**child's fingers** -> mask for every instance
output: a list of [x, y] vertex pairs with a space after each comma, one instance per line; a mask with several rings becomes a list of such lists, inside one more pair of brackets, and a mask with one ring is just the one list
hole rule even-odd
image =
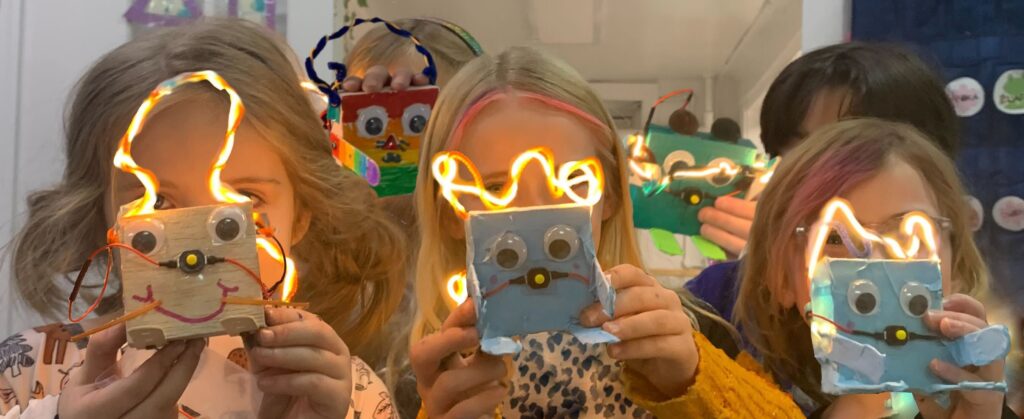
[[390, 86], [393, 90], [398, 91], [406, 90], [410, 86], [413, 73], [411, 69], [402, 67], [396, 70], [392, 77]]
[[129, 411], [125, 418], [135, 418], [144, 419], [154, 417], [154, 413], [172, 411], [189, 383], [199, 362], [205, 343], [203, 339], [196, 339], [187, 343], [186, 349], [180, 356], [154, 390], [144, 400]]
[[622, 341], [628, 341], [652, 336], [685, 334], [691, 332], [689, 319], [683, 311], [660, 309], [649, 311], [603, 323], [602, 329], [618, 337]]
[[97, 381], [98, 377], [106, 371], [108, 371], [115, 365], [120, 348], [126, 341], [126, 330], [124, 325], [119, 325], [98, 333], [88, 338], [88, 342], [85, 361], [82, 369], [83, 373], [78, 375], [76, 381], [79, 384], [91, 384]]
[[342, 83], [342, 89], [347, 92], [357, 92], [361, 90], [362, 84], [362, 78], [354, 76], [348, 76]]
[[610, 357], [617, 360], [639, 360], [659, 358], [671, 358], [673, 353], [681, 352], [684, 347], [681, 336], [675, 335], [663, 335], [661, 336], [654, 336], [616, 343], [608, 345], [608, 352]]
[[651, 276], [641, 269], [633, 265], [623, 264], [614, 267], [606, 271], [605, 274], [614, 289], [619, 290], [637, 286], [652, 286], [657, 285], [657, 281]]
[[458, 306], [445, 320], [442, 325], [442, 330], [455, 327], [466, 327], [475, 326], [476, 320], [475, 304], [472, 299], [468, 299]]
[[955, 327], [948, 330], [959, 330], [964, 327], [969, 326], [973, 329], [966, 333], [987, 327], [987, 323], [984, 320], [967, 314], [949, 311], [939, 311], [937, 312], [928, 312], [921, 318], [929, 329], [945, 333], [943, 329], [943, 324], [950, 321], [955, 322], [944, 327]]
[[442, 362], [451, 355], [474, 347], [478, 344], [479, 336], [476, 329], [471, 327], [450, 328], [425, 337], [411, 347], [409, 356], [410, 362], [418, 381], [430, 388], [442, 370]]
[[350, 362], [348, 357], [332, 353], [326, 350], [315, 347], [305, 346], [294, 346], [292, 347], [270, 348], [258, 347], [251, 350], [250, 355], [253, 361], [263, 367], [277, 368], [288, 371], [317, 372], [336, 379], [342, 379], [348, 376], [343, 367], [346, 361]]
[[729, 253], [735, 255], [741, 254], [746, 245], [746, 240], [736, 236], [720, 228], [710, 224], [703, 224], [700, 229], [700, 235], [705, 238], [719, 245]]
[[385, 86], [390, 76], [389, 73], [388, 68], [382, 65], [376, 65], [368, 69], [364, 75], [363, 80], [362, 88], [364, 92], [377, 92], [382, 90]]
[[986, 381], [974, 373], [938, 359], [933, 359], [929, 364], [929, 368], [933, 374], [950, 383], [956, 383], [966, 381]]
[[176, 341], [159, 350], [127, 377], [112, 382], [109, 386], [97, 391], [100, 400], [96, 403], [109, 409], [109, 417], [120, 417], [147, 398], [157, 385], [163, 381], [167, 374], [185, 351], [187, 345], [182, 341]]
[[491, 382], [497, 382], [504, 378], [506, 373], [506, 365], [500, 357], [484, 357], [475, 359], [468, 367], [446, 371], [440, 374], [431, 389], [432, 400], [431, 401], [432, 406], [435, 410], [446, 411], [462, 399], [469, 398], [468, 394], [479, 387]]
[[412, 86], [422, 86], [430, 84], [429, 78], [425, 75], [421, 73], [415, 73], [412, 78]]
[[677, 310], [681, 308], [681, 302], [678, 295], [673, 291], [657, 286], [652, 286], [648, 287], [634, 287], [618, 291], [616, 296], [614, 314], [617, 319], [626, 316], [638, 313], [662, 309], [668, 309]]
[[276, 395], [287, 395], [295, 397], [307, 397], [313, 409], [327, 417], [344, 417], [348, 407], [348, 403], [339, 403], [339, 397], [351, 394], [351, 383], [347, 380], [337, 380], [321, 374], [309, 372], [298, 372], [289, 374], [265, 377], [260, 377], [257, 382], [259, 389], [265, 393]]
[[[748, 225], [750, 224], [749, 221], [753, 220], [756, 211], [756, 201], [751, 201], [728, 196], [720, 197], [715, 200], [714, 208], [733, 216], [743, 219], [748, 220]], [[742, 235], [746, 236], [747, 234]]]
[[953, 294], [944, 299], [943, 306], [943, 311], [957, 312], [962, 313], [981, 319], [987, 319], [985, 307], [981, 302], [967, 295], [961, 294]]
[[307, 321], [301, 321], [281, 324], [261, 329], [257, 335], [259, 345], [266, 348], [298, 346], [310, 346], [324, 349], [338, 355], [349, 355], [348, 348], [342, 340], [327, 323], [314, 318]]
[[318, 316], [307, 311], [295, 308], [283, 307], [278, 307], [276, 308], [266, 308], [265, 314], [266, 318], [267, 326], [273, 326], [290, 323], [304, 321], [320, 321]]
[[600, 302], [595, 302], [582, 310], [579, 317], [580, 324], [585, 327], [596, 327], [600, 326], [611, 319], [608, 315], [604, 313], [603, 307]]
[[716, 227], [740, 239], [747, 239], [752, 225], [752, 219], [743, 218], [722, 210], [718, 208], [716, 203], [716, 207], [706, 207], [700, 210], [698, 214], [698, 218], [702, 223]]
[[492, 417], [497, 408], [508, 395], [508, 389], [499, 383], [496, 383], [486, 387], [473, 396], [459, 402], [444, 414], [444, 411], [429, 417], [462, 418]]

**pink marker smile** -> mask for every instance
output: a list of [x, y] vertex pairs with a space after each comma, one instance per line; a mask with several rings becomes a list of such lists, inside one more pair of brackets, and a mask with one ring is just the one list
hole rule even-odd
[[[167, 309], [161, 305], [153, 309], [157, 312], [173, 319], [186, 323], [193, 324], [206, 322], [216, 317], [222, 313], [226, 304], [222, 298], [238, 291], [239, 287], [230, 287], [224, 286], [219, 279], [217, 284], [222, 290], [221, 302], [217, 309], [207, 315], [196, 317], [191, 317], [183, 315]], [[153, 295], [152, 286], [146, 285], [147, 294], [144, 298], [135, 294], [132, 298], [137, 301], [143, 303], [148, 303], [155, 300]]]

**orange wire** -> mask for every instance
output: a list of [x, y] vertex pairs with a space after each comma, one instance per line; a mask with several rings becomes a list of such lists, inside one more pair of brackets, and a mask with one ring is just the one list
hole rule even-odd
[[76, 282], [75, 288], [68, 300], [68, 317], [69, 321], [76, 323], [82, 320], [98, 307], [108, 285], [109, 277], [112, 268], [113, 260], [113, 255], [111, 249], [115, 247], [128, 250], [134, 253], [146, 261], [159, 267], [159, 263], [137, 250], [131, 247], [121, 243], [110, 243], [94, 251], [86, 261], [86, 266], [82, 269], [86, 269], [91, 262], [100, 252], [108, 251], [108, 262], [103, 281], [103, 284], [98, 295], [92, 304], [85, 311], [80, 317], [75, 318], [73, 314], [73, 305], [77, 295], [77, 291], [81, 285], [80, 282]]
[[179, 413], [184, 416], [188, 419], [196, 419], [196, 417], [192, 416], [188, 413], [185, 411], [183, 407], [179, 407], [178, 410]]
[[243, 270], [259, 285], [261, 290], [261, 294], [265, 300], [269, 298], [268, 292], [259, 275], [258, 275], [249, 268], [240, 262], [234, 259], [228, 258], [224, 258], [225, 261], [236, 266]]
[[[693, 89], [680, 89], [668, 93], [664, 95], [654, 102], [652, 107], [656, 107], [668, 99], [677, 95], [685, 93], [693, 93]], [[689, 100], [687, 100], [683, 107], [684, 108], [689, 104]]]

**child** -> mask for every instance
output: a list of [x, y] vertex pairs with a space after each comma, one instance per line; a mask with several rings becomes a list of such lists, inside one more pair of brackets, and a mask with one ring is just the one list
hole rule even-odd
[[[167, 344], [133, 370], [123, 367], [127, 359], [145, 359], [149, 353], [130, 349], [118, 351], [126, 339], [122, 325], [73, 344], [68, 337], [106, 322], [120, 313], [120, 291], [104, 299], [92, 317], [79, 324], [41, 326], [6, 339], [0, 351], [0, 365], [16, 367], [0, 370], [0, 412], [11, 417], [149, 417], [174, 415], [216, 417], [232, 414], [254, 415], [238, 403], [256, 387], [264, 394], [260, 412], [275, 417], [358, 417], [361, 412], [390, 410], [388, 391], [362, 360], [349, 356], [380, 328], [399, 301], [402, 288], [400, 234], [373, 203], [372, 192], [360, 178], [338, 167], [331, 157], [328, 140], [308, 99], [300, 88], [293, 57], [265, 29], [240, 19], [204, 22], [147, 35], [124, 44], [101, 58], [80, 81], [67, 117], [66, 168], [62, 182], [54, 188], [34, 193], [29, 199], [29, 218], [13, 247], [14, 278], [21, 296], [37, 311], [51, 317], [64, 310], [68, 295], [67, 282], [94, 249], [101, 247], [121, 205], [139, 198], [143, 189], [135, 178], [112, 167], [115, 148], [140, 104], [159, 83], [186, 71], [215, 70], [238, 92], [246, 109], [233, 151], [222, 175], [223, 181], [253, 200], [254, 210], [266, 214], [286, 253], [292, 256], [302, 271], [295, 301], [310, 301], [310, 312], [289, 308], [267, 309], [267, 327], [254, 335], [255, 347], [247, 351], [238, 337], [212, 336], [205, 350], [203, 339]], [[205, 180], [223, 139], [227, 110], [226, 96], [204, 82], [181, 87], [155, 107], [132, 150], [138, 164], [153, 171], [161, 183], [157, 210], [214, 204]], [[280, 269], [262, 269], [263, 283], [273, 284], [281, 274]], [[97, 297], [80, 295], [79, 302]]]
[[[559, 412], [577, 416], [607, 415], [621, 417], [800, 416], [792, 402], [760, 377], [735, 363], [701, 334], [714, 322], [693, 322], [694, 315], [706, 319], [689, 298], [666, 289], [639, 268], [628, 195], [624, 146], [617, 138], [611, 118], [598, 97], [571, 67], [529, 48], [512, 48], [496, 57], [483, 56], [466, 65], [440, 95], [426, 133], [415, 196], [422, 240], [418, 256], [416, 287], [418, 311], [411, 337], [411, 360], [423, 401], [422, 417], [479, 417], [500, 411], [503, 417], [552, 416]], [[503, 190], [511, 163], [521, 152], [538, 146], [550, 147], [558, 164], [594, 156], [601, 162], [607, 182], [602, 200], [592, 208], [596, 255], [617, 291], [614, 319], [607, 319], [596, 304], [579, 313], [583, 326], [600, 327], [623, 340], [617, 344], [584, 346], [567, 333], [542, 333], [523, 337], [524, 350], [510, 360], [508, 368], [504, 359], [479, 352], [466, 357], [479, 343], [472, 300], [457, 307], [446, 296], [445, 283], [451, 274], [466, 268], [464, 229], [449, 203], [443, 201], [430, 170], [431, 157], [444, 150], [458, 150], [475, 163], [491, 192]], [[567, 202], [550, 196], [545, 177], [531, 167], [525, 171], [512, 207], [526, 207]], [[477, 199], [463, 200], [470, 210], [484, 207]], [[571, 357], [579, 357], [581, 366], [574, 366]]]
[[[788, 151], [817, 129], [845, 117], [864, 116], [908, 123], [921, 130], [950, 157], [955, 157], [959, 139], [959, 123], [939, 77], [915, 55], [896, 47], [882, 44], [852, 42], [825, 47], [802, 56], [788, 65], [773, 82], [765, 96], [760, 117], [762, 142], [768, 155], [785, 157]], [[703, 225], [701, 235], [718, 244], [731, 254], [740, 256], [745, 245], [754, 211], [755, 202], [727, 197], [718, 199], [713, 207], [704, 208], [699, 215]], [[735, 265], [724, 265], [717, 270], [730, 269]]]
[[[772, 83], [764, 99], [761, 116], [761, 138], [767, 152], [786, 159], [788, 152], [815, 131], [845, 117], [866, 116], [907, 123], [919, 129], [948, 156], [954, 157], [959, 140], [959, 123], [938, 76], [914, 55], [893, 46], [855, 42], [829, 46], [809, 53], [790, 63]], [[733, 254], [740, 255], [744, 249], [754, 215], [755, 202], [724, 197], [717, 199], [714, 206], [703, 209], [698, 216], [703, 223], [701, 235], [717, 243]], [[740, 262], [726, 262], [709, 267], [685, 285], [690, 291], [713, 306], [726, 320], [732, 317], [739, 277]]]
[[[843, 121], [818, 131], [791, 151], [759, 199], [734, 316], [746, 341], [758, 352], [766, 367], [779, 379], [793, 384], [794, 396], [817, 414], [879, 417], [885, 413], [884, 404], [888, 394], [832, 397], [821, 392], [820, 370], [812, 352], [809, 329], [802, 312], [809, 300], [805, 254], [808, 238], [797, 233], [799, 227], [811, 226], [826, 203], [836, 196], [847, 199], [861, 224], [883, 225], [914, 209], [949, 220], [948, 228], [941, 228], [939, 237], [945, 311], [927, 313], [923, 320], [931, 328], [951, 340], [986, 325], [983, 305], [968, 295], [983, 290], [987, 273], [966, 223], [968, 211], [962, 200], [963, 190], [952, 161], [920, 132], [908, 126], [872, 119]], [[929, 397], [918, 397], [918, 406], [925, 417], [950, 413], [955, 417], [999, 417], [1003, 410], [1003, 394], [995, 391], [954, 391], [949, 412], [945, 412]], [[972, 371], [934, 360], [930, 372], [948, 381], [1002, 381], [1002, 360]]]

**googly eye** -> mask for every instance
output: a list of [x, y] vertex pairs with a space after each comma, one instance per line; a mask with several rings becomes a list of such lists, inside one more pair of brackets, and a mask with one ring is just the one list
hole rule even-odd
[[919, 317], [923, 316], [931, 305], [931, 292], [922, 284], [915, 282], [909, 282], [904, 285], [900, 291], [900, 302], [901, 306], [906, 313], [913, 317]]
[[525, 241], [519, 236], [513, 233], [506, 233], [498, 238], [494, 246], [492, 254], [495, 264], [506, 270], [512, 270], [520, 267], [525, 263], [527, 256], [527, 249]]
[[131, 247], [146, 255], [152, 255], [161, 249], [166, 241], [163, 224], [159, 220], [145, 219], [129, 222], [123, 229], [124, 239]]
[[858, 279], [851, 282], [847, 294], [848, 302], [852, 310], [856, 313], [863, 315], [870, 315], [876, 313], [879, 308], [879, 289], [873, 282], [863, 279]]
[[690, 169], [696, 165], [694, 157], [689, 151], [683, 150], [677, 150], [670, 153], [665, 159], [663, 165], [665, 175], [670, 175], [676, 172], [676, 171]]
[[235, 206], [229, 206], [216, 209], [210, 216], [207, 223], [208, 232], [214, 244], [222, 244], [232, 242], [240, 238], [244, 237], [248, 218], [240, 208]]
[[566, 225], [557, 225], [548, 229], [544, 237], [545, 252], [549, 258], [555, 261], [564, 261], [569, 259], [575, 255], [579, 248], [580, 242], [578, 235], [575, 229]]
[[716, 169], [723, 168], [727, 168], [720, 171], [715, 174], [708, 177], [708, 182], [713, 185], [719, 187], [728, 185], [734, 180], [738, 172], [732, 172], [728, 171], [735, 168], [736, 166], [733, 161], [727, 158], [716, 158], [709, 163], [707, 167]]
[[405, 109], [402, 118], [402, 126], [406, 135], [418, 135], [424, 132], [430, 116], [431, 109], [429, 105], [418, 103], [409, 106]]
[[370, 106], [359, 110], [356, 122], [357, 130], [360, 136], [366, 138], [371, 138], [379, 136], [383, 134], [388, 122], [388, 115], [385, 109], [380, 106]]

